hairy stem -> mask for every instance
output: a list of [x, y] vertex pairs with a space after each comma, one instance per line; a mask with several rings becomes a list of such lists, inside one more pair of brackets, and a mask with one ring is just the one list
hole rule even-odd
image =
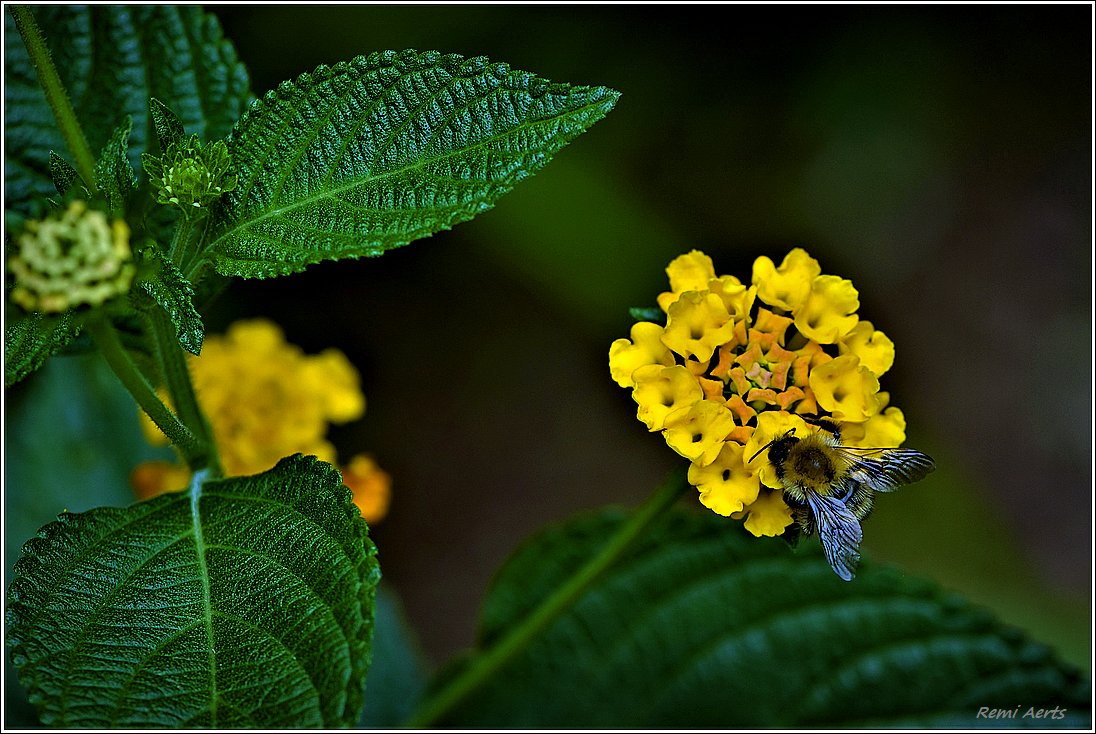
[[137, 367], [122, 343], [116, 330], [106, 316], [89, 319], [85, 327], [91, 335], [113, 371], [144, 411], [182, 453], [189, 465], [204, 464], [204, 458], [208, 453], [208, 448], [160, 399], [153, 387]]
[[153, 334], [160, 370], [180, 420], [195, 434], [206, 448], [202, 455], [186, 456], [192, 470], [208, 469], [212, 477], [221, 476], [221, 468], [212, 431], [198, 403], [184, 353], [178, 341], [176, 329], [167, 314], [161, 308], [155, 308], [148, 319]]
[[95, 173], [95, 160], [64, 86], [61, 81], [39, 28], [29, 7], [25, 6], [12, 6], [11, 11], [32, 63], [36, 70], [39, 82], [70, 152], [74, 158], [77, 169], [86, 186], [93, 194], [96, 190]]
[[426, 728], [434, 726], [524, 650], [536, 636], [546, 629], [575, 602], [642, 537], [643, 533], [677, 500], [687, 486], [683, 470], [674, 472], [631, 516], [608, 541], [601, 551], [542, 603], [539, 607], [492, 647], [479, 653], [467, 667], [444, 687], [424, 702], [405, 725], [410, 728]]

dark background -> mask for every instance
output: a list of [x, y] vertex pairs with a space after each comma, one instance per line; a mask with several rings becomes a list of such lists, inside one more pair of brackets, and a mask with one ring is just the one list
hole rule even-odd
[[653, 304], [670, 258], [695, 247], [712, 255], [718, 271], [748, 279], [753, 258], [804, 246], [831, 273], [850, 278], [860, 291], [860, 314], [895, 339], [898, 362], [882, 383], [908, 419], [908, 444], [932, 453], [940, 468], [930, 479], [882, 499], [864, 529], [867, 554], [940, 580], [1056, 645], [1065, 657], [1089, 667], [1092, 557], [1091, 7], [1087, 6], [673, 6], [306, 6], [211, 6], [249, 68], [257, 94], [303, 72], [374, 50], [412, 48], [488, 56], [557, 81], [607, 85], [624, 93], [615, 110], [481, 218], [377, 259], [325, 264], [286, 279], [236, 284], [216, 302], [207, 322], [213, 332], [240, 317], [269, 316], [309, 353], [336, 345], [360, 368], [370, 407], [364, 419], [333, 434], [343, 456], [369, 449], [395, 478], [392, 512], [373, 530], [386, 580], [400, 593], [427, 654], [437, 663], [473, 642], [476, 609], [493, 572], [520, 540], [545, 523], [607, 502], [636, 503], [681, 459], [634, 419], [634, 402], [608, 376], [607, 347], [629, 331], [628, 306]]

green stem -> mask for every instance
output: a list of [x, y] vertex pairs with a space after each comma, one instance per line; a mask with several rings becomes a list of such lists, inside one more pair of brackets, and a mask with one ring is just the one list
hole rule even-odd
[[182, 265], [189, 247], [189, 242], [193, 228], [193, 222], [184, 211], [180, 216], [180, 220], [177, 226], [168, 250], [168, 259], [179, 268]]
[[136, 366], [128, 352], [122, 344], [117, 332], [106, 316], [90, 318], [85, 327], [91, 335], [113, 371], [141, 407], [166, 436], [178, 447], [190, 465], [194, 467], [196, 459], [208, 453], [205, 446], [186, 425], [164, 405], [149, 382]]
[[11, 11], [32, 63], [35, 67], [40, 84], [69, 150], [74, 157], [77, 169], [87, 187], [94, 194], [96, 190], [95, 175], [95, 159], [46, 45], [40, 30], [29, 7], [25, 6], [12, 6]]
[[221, 476], [219, 458], [211, 429], [199, 405], [193, 386], [185, 355], [178, 341], [176, 328], [166, 313], [161, 308], [155, 308], [149, 318], [149, 323], [154, 334], [156, 351], [161, 372], [173, 404], [181, 422], [197, 435], [205, 450], [200, 454], [186, 457], [191, 470], [209, 469], [212, 477]]
[[407, 728], [431, 728], [523, 651], [532, 640], [566, 611], [617, 561], [629, 550], [655, 520], [660, 519], [688, 485], [681, 471], [675, 471], [631, 516], [608, 541], [601, 551], [542, 603], [539, 607], [492, 647], [478, 654], [469, 665], [443, 688], [424, 702], [406, 723]]

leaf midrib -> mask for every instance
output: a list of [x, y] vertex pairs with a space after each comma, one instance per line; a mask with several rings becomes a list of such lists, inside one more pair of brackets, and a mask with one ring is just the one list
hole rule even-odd
[[[433, 157], [422, 157], [410, 164], [375, 175], [371, 175], [350, 180], [344, 185], [327, 188], [291, 202], [284, 206], [268, 210], [253, 218], [240, 220], [231, 228], [226, 230], [209, 244], [207, 250], [217, 251], [220, 243], [231, 239], [238, 231], [250, 229], [266, 220], [283, 216], [288, 213], [308, 206], [316, 202], [331, 198], [348, 191], [380, 181], [418, 171], [430, 165], [458, 155], [465, 154], [527, 129], [565, 117], [576, 116], [590, 109], [604, 105], [607, 99], [603, 96], [596, 100], [558, 115], [546, 118], [524, 122], [472, 145], [465, 146]], [[529, 154], [535, 151], [524, 151]]]
[[217, 681], [217, 663], [213, 632], [211, 586], [199, 506], [203, 483], [208, 470], [203, 470], [195, 473], [190, 485], [191, 507], [191, 518], [200, 578], [203, 590], [202, 601], [203, 621], [205, 625], [209, 648], [208, 653], [210, 676], [210, 725], [215, 728], [217, 724], [217, 706], [218, 702]]

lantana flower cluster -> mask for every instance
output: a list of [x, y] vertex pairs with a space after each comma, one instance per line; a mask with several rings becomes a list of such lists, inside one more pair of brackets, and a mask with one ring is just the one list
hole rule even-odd
[[118, 219], [111, 220], [104, 212], [90, 208], [83, 200], [74, 200], [63, 211], [59, 210], [42, 220], [25, 222], [24, 230], [15, 240], [15, 251], [7, 262], [15, 281], [10, 298], [29, 312], [58, 313], [74, 308], [99, 305], [128, 291], [135, 272], [130, 243], [130, 231], [125, 221]]
[[666, 316], [665, 325], [644, 320], [633, 325], [629, 339], [617, 339], [609, 349], [611, 377], [621, 386], [632, 390], [638, 418], [652, 432], [660, 432], [671, 449], [689, 460], [688, 481], [698, 489], [700, 501], [717, 514], [745, 520], [745, 528], [756, 536], [781, 535], [794, 519], [783, 498], [779, 479], [764, 454], [749, 460], [768, 443], [794, 427], [800, 437], [815, 429], [806, 420], [830, 419], [839, 427], [844, 445], [883, 448], [897, 447], [905, 440], [905, 419], [880, 388], [879, 378], [894, 364], [894, 345], [886, 335], [858, 316], [859, 294], [848, 279], [822, 274], [820, 264], [801, 248], [790, 251], [779, 266], [766, 256], [756, 258], [749, 284], [731, 275], [716, 275], [711, 258], [696, 249], [673, 260], [667, 268], [670, 290], [658, 296], [657, 303]]
[[[326, 462], [338, 464], [335, 447], [325, 438], [329, 423], [344, 423], [362, 417], [366, 401], [360, 389], [358, 372], [342, 352], [331, 348], [317, 355], [306, 355], [296, 346], [286, 343], [282, 332], [274, 323], [262, 319], [234, 323], [224, 336], [207, 337], [200, 357], [187, 357], [197, 399], [211, 426], [224, 471], [229, 476], [253, 475], [271, 469], [281, 458], [297, 453], [314, 455]], [[356, 503], [367, 522], [376, 522], [386, 514], [390, 497], [390, 478], [368, 454], [359, 454], [340, 467], [345, 484], [352, 490]], [[138, 466], [130, 477], [136, 493], [141, 500], [187, 486], [191, 474], [185, 465], [155, 460]], [[142, 427], [151, 443], [164, 445], [168, 441], [151, 420], [142, 413]]]

